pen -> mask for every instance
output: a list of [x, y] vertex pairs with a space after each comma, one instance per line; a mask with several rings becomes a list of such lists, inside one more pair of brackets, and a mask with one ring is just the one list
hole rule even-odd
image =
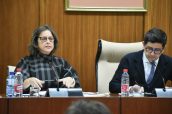
[[42, 81], [49, 82], [54, 81], [56, 80], [44, 80]]
[[135, 84], [138, 85], [139, 85], [136, 80], [135, 79]]
[[135, 85], [141, 86], [142, 88], [143, 85], [138, 83], [135, 79]]

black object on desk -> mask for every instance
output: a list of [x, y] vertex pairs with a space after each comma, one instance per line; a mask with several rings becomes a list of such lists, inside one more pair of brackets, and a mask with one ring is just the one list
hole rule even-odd
[[83, 96], [82, 89], [80, 88], [58, 88], [60, 89], [54, 88], [49, 88], [47, 91], [46, 96], [49, 97], [61, 97], [76, 96]]
[[165, 97], [172, 98], [172, 88], [155, 88], [156, 96], [159, 97]]

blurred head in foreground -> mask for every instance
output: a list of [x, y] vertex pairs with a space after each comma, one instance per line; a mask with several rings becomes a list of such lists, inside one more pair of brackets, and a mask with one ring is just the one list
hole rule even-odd
[[68, 109], [65, 114], [111, 114], [111, 113], [107, 106], [106, 106], [102, 103], [98, 101], [84, 100], [80, 100], [78, 101], [77, 101], [73, 103], [72, 103]]

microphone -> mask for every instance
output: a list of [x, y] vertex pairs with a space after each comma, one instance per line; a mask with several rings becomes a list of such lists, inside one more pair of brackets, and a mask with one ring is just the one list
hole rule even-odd
[[163, 76], [162, 77], [162, 72], [158, 69], [157, 68], [158, 76], [159, 74], [162, 79], [163, 85], [164, 86], [163, 89], [164, 93], [166, 91], [165, 84], [166, 86], [165, 81], [165, 80]]
[[[163, 86], [163, 88], [161, 90], [164, 92], [166, 92], [165, 84], [165, 80], [163, 76], [161, 71], [159, 70], [161, 69], [156, 68], [155, 74], [157, 71], [158, 77], [159, 75], [162, 80]], [[160, 93], [157, 93], [157, 89], [155, 87], [154, 90], [153, 89], [151, 93], [145, 93], [145, 96], [152, 97], [157, 96], [159, 95], [156, 95]]]
[[[170, 88], [165, 88], [165, 78], [162, 74], [161, 70], [156, 69], [158, 70], [157, 71], [160, 75], [162, 79], [163, 85], [164, 86], [163, 89], [159, 88], [155, 88], [156, 96], [159, 97], [165, 97], [170, 98], [168, 97], [172, 98], [172, 89]], [[163, 68], [162, 71], [164, 70]]]
[[163, 76], [161, 76], [162, 78], [163, 84], [164, 86], [163, 90], [165, 93], [166, 90], [165, 85], [165, 81]]
[[52, 71], [54, 72], [55, 76], [55, 81], [57, 85], [57, 91], [59, 91], [59, 81], [58, 83], [59, 78], [54, 66], [52, 62], [49, 61], [48, 63]]

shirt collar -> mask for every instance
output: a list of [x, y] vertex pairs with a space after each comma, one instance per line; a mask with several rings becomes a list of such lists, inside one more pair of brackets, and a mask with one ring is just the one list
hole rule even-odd
[[[146, 56], [144, 52], [143, 53], [143, 62], [146, 63], [150, 63]], [[159, 59], [159, 57], [156, 61], [155, 59], [155, 66], [157, 66]]]

